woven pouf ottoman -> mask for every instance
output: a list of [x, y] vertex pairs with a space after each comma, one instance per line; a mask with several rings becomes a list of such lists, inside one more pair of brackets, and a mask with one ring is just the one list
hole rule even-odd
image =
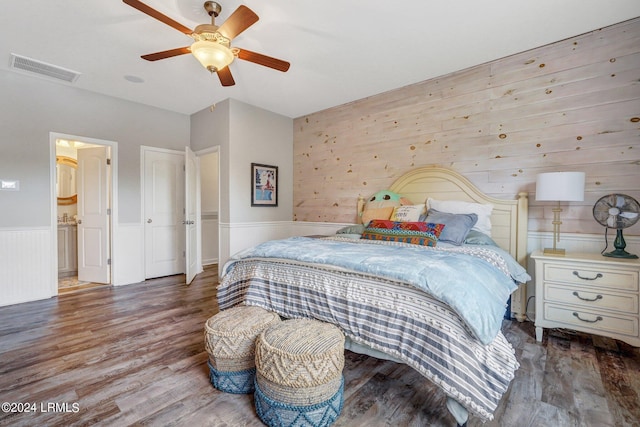
[[336, 420], [342, 410], [343, 402], [344, 379], [342, 373], [344, 365], [344, 335], [336, 326], [309, 319], [291, 319], [271, 326], [262, 332], [256, 342], [255, 358], [256, 372], [254, 400], [257, 414], [264, 423], [272, 427], [328, 426]]
[[237, 306], [220, 312], [208, 319], [205, 325], [205, 347], [209, 356], [208, 363], [210, 374], [210, 380], [213, 386], [221, 391], [238, 394], [248, 394], [254, 392], [255, 366], [255, 343], [258, 336], [264, 329], [281, 321], [280, 317], [276, 314], [259, 307], [247, 306]]

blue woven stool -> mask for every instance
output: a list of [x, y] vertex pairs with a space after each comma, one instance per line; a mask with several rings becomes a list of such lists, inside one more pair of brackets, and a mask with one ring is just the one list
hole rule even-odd
[[229, 393], [238, 394], [248, 394], [253, 392], [254, 390], [255, 375], [256, 369], [254, 368], [238, 371], [219, 371], [213, 367], [210, 361], [207, 362], [210, 372], [209, 377], [212, 385], [219, 390]]
[[275, 324], [264, 330], [256, 341], [255, 358], [256, 370], [254, 398], [257, 415], [269, 427], [325, 427], [334, 423], [340, 414], [343, 406], [344, 379], [342, 373], [344, 365], [344, 336], [338, 328], [330, 324], [308, 319], [293, 319]]
[[339, 389], [335, 394], [325, 401], [314, 404], [302, 406], [296, 406], [280, 402], [269, 398], [261, 389], [256, 379], [254, 396], [256, 411], [260, 419], [269, 426], [274, 427], [315, 427], [328, 426], [334, 423], [340, 414], [344, 403], [344, 380], [342, 377]]
[[248, 394], [254, 392], [255, 374], [255, 341], [259, 334], [266, 328], [281, 321], [279, 316], [260, 307], [246, 306], [237, 306], [218, 313], [207, 320], [205, 327], [205, 347], [209, 356], [208, 362], [210, 383], [216, 388], [224, 392], [239, 394]]

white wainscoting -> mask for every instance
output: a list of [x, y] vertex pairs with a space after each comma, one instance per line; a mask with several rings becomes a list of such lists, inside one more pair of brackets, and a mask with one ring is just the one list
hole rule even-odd
[[[0, 306], [8, 305], [52, 297], [57, 294], [57, 282], [51, 280], [57, 277], [57, 265], [53, 265], [53, 255], [57, 248], [52, 248], [53, 234], [55, 228], [48, 227], [32, 227], [30, 228], [0, 228]], [[219, 224], [220, 242], [219, 265], [222, 266], [231, 255], [241, 250], [268, 240], [285, 238], [297, 235], [328, 235], [349, 224], [337, 223], [321, 223], [294, 221]], [[144, 281], [143, 225], [138, 222], [128, 224], [118, 224], [116, 246], [113, 251], [114, 265], [113, 285], [123, 285]], [[569, 252], [583, 252], [600, 253], [604, 247], [604, 229], [602, 234], [581, 234], [563, 233], [558, 247], [564, 248]], [[552, 245], [552, 232], [529, 232], [528, 253]], [[640, 255], [640, 236], [625, 236], [628, 252]], [[527, 295], [532, 298], [535, 294], [534, 279], [527, 284]], [[608, 251], [613, 250], [613, 240], [616, 234], [610, 230]], [[533, 264], [529, 259], [527, 269], [530, 275], [534, 276]], [[533, 315], [533, 299], [528, 306], [531, 319]]]
[[319, 223], [311, 222], [293, 221], [292, 224], [292, 235], [328, 235], [335, 234], [337, 230], [348, 225], [352, 225], [354, 224], [334, 223]]
[[[605, 237], [604, 228], [602, 234], [587, 234], [565, 233], [560, 233], [560, 241], [555, 245], [559, 248], [563, 248], [568, 252], [576, 252], [599, 253], [605, 248]], [[535, 250], [542, 249], [553, 246], [553, 232], [534, 232], [530, 231], [528, 234], [528, 254]], [[640, 256], [640, 236], [623, 236], [626, 243], [626, 251]], [[614, 250], [613, 242], [615, 238], [616, 234], [615, 230], [608, 230], [608, 247], [605, 252], [609, 252]]]
[[57, 283], [52, 283], [53, 278], [57, 276], [57, 265], [53, 266], [53, 253], [58, 250], [52, 247], [51, 227], [35, 227], [31, 228], [0, 228], [0, 306], [8, 305], [52, 297], [57, 293]]
[[219, 273], [230, 256], [241, 250], [269, 240], [280, 239], [293, 236], [291, 226], [292, 222], [288, 221], [276, 221], [272, 222], [232, 223], [219, 223], [220, 241], [219, 266]]

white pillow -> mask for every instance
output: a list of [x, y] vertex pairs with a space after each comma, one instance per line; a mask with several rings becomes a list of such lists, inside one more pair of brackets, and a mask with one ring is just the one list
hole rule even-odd
[[395, 207], [391, 216], [390, 220], [394, 221], [409, 222], [417, 222], [422, 214], [425, 210], [425, 206], [421, 204], [422, 205], [407, 205], [403, 206]]
[[483, 233], [491, 237], [491, 214], [494, 206], [490, 204], [483, 204], [460, 201], [442, 201], [428, 198], [426, 204], [427, 210], [432, 208], [437, 210], [437, 211], [455, 214], [467, 214], [474, 213], [479, 217], [472, 229]]

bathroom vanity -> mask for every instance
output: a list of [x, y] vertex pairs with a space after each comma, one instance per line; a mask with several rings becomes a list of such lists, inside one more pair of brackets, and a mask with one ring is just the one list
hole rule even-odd
[[74, 223], [58, 223], [58, 276], [59, 278], [77, 275], [77, 225]]

